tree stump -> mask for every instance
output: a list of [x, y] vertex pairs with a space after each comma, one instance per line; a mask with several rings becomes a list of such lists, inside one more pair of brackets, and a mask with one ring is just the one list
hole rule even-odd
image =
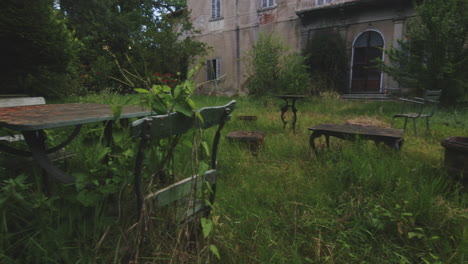
[[254, 154], [256, 154], [263, 144], [265, 136], [265, 132], [261, 131], [233, 131], [229, 133], [226, 137], [228, 141], [234, 143], [238, 143], [239, 145], [243, 145], [248, 147], [250, 151]]

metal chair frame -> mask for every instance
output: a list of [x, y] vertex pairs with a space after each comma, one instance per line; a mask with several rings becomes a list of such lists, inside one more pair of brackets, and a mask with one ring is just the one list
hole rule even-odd
[[[423, 98], [419, 97], [414, 97], [413, 99], [401, 98], [398, 99], [403, 102], [401, 108], [400, 114], [395, 114], [392, 118], [392, 126], [395, 118], [405, 118], [403, 130], [406, 130], [408, 119], [413, 119], [414, 131], [415, 135], [418, 136], [416, 122], [418, 118], [425, 118], [427, 130], [429, 130], [430, 124], [430, 119], [434, 114], [439, 104], [439, 100], [442, 90], [426, 90], [425, 94]], [[417, 105], [418, 110], [414, 112], [407, 112], [407, 110], [410, 105]]]

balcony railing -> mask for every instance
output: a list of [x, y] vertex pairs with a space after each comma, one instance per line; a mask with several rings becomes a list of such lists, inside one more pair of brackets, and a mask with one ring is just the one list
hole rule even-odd
[[363, 0], [299, 0], [297, 1], [296, 12], [298, 12], [305, 11], [315, 9], [327, 7], [334, 5], [338, 5], [347, 3], [352, 2], [358, 2]]

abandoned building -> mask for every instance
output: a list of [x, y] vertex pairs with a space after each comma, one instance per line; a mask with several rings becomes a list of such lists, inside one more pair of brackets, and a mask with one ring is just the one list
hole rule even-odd
[[204, 66], [196, 79], [201, 93], [223, 94], [230, 95], [247, 93], [245, 83], [247, 79], [246, 68], [242, 60], [245, 53], [253, 46], [261, 32], [273, 32], [281, 37], [291, 49], [301, 52], [310, 38], [318, 31], [326, 29], [337, 31], [345, 43], [348, 60], [349, 83], [344, 94], [381, 94], [395, 92], [401, 89], [389, 76], [374, 67], [373, 60], [378, 57], [388, 64], [384, 49], [398, 45], [397, 40], [404, 38], [406, 22], [414, 13], [410, 0], [208, 0], [187, 0], [188, 7], [191, 12], [191, 20], [198, 33], [193, 37], [213, 48]]

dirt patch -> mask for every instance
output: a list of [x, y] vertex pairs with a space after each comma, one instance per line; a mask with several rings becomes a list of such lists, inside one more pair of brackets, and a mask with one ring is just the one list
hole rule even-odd
[[391, 125], [389, 124], [385, 121], [374, 118], [373, 118], [365, 116], [361, 117], [357, 117], [346, 121], [347, 124], [359, 125], [370, 126], [386, 128], [391, 128]]

